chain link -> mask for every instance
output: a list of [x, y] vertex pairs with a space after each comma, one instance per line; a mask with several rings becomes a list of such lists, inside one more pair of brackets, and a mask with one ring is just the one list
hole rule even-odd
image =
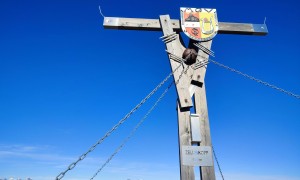
[[278, 87], [274, 85], [269, 83], [256, 78], [247, 74], [243, 73], [242, 72], [235, 69], [229, 67], [213, 60], [209, 59], [209, 61], [219, 66], [236, 73], [245, 77], [252, 80], [271, 88], [279, 91], [286, 94], [296, 98], [299, 99], [300, 99], [300, 95], [295, 94], [291, 92]]
[[149, 110], [146, 114], [141, 120], [134, 128], [130, 133], [129, 135], [122, 143], [114, 152], [106, 161], [101, 167], [93, 176], [90, 180], [92, 180], [97, 176], [99, 172], [101, 172], [104, 167], [111, 161], [114, 156], [118, 153], [134, 134], [141, 125], [147, 118], [152, 111], [154, 110], [157, 105], [165, 95], [171, 87], [173, 85], [173, 81], [168, 87], [161, 95], [155, 103]]
[[67, 172], [71, 170], [76, 166], [78, 162], [82, 161], [87, 155], [95, 149], [97, 145], [101, 144], [108, 136], [110, 136], [113, 131], [114, 131], [122, 124], [137, 110], [156, 92], [181, 66], [183, 64], [181, 64], [177, 67], [161, 82], [137, 105], [127, 114], [110, 130], [99, 140], [92, 146], [91, 146], [87, 152], [83, 154], [74, 162], [70, 164], [66, 170], [62, 172], [57, 176], [55, 180], [59, 180], [63, 178]]
[[[130, 133], [129, 135], [122, 143], [106, 161], [101, 167], [93, 176], [90, 180], [93, 180], [112, 159], [123, 147], [129, 140], [134, 134], [141, 125], [147, 118], [150, 114], [155, 108], [172, 86], [174, 83], [174, 81], [173, 80], [170, 84], [161, 95], [154, 104], [148, 111], [145, 115], [140, 121], [134, 128]], [[183, 74], [187, 72], [190, 66], [187, 66], [186, 70], [184, 67], [181, 73], [175, 83], [176, 84], [178, 84], [180, 79], [182, 78]], [[205, 66], [205, 64], [201, 66]]]
[[212, 147], [213, 153], [216, 161], [217, 163], [218, 168], [222, 178], [224, 180], [224, 178], [220, 165], [218, 160], [213, 146]]

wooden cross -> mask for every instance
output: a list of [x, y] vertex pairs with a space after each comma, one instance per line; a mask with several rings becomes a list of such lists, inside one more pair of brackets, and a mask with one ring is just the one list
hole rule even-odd
[[[176, 61], [176, 57], [181, 58], [183, 51], [187, 48], [181, 43], [179, 31], [181, 33], [180, 20], [171, 20], [169, 15], [161, 15], [159, 19], [148, 19], [126, 18], [106, 17], [105, 16], [103, 26], [108, 29], [142, 30], [153, 31], [163, 31], [164, 37], [172, 36], [166, 43], [167, 50], [171, 67], [173, 71], [178, 67], [177, 71], [174, 72], [174, 79], [177, 83], [176, 86], [178, 97], [177, 111], [178, 113], [178, 126], [180, 161], [180, 180], [194, 180], [195, 178], [194, 168], [195, 167], [183, 164], [183, 154], [184, 156], [183, 148], [193, 146], [208, 147], [212, 146], [211, 140], [207, 106], [205, 86], [204, 80], [206, 71], [206, 66], [199, 68], [191, 68], [185, 69], [182, 65], [179, 69], [180, 62]], [[267, 28], [265, 24], [255, 24], [235, 23], [219, 22], [219, 27], [218, 34], [233, 34], [256, 35], [266, 35], [268, 32]], [[215, 180], [215, 173], [213, 164], [213, 160], [211, 166], [200, 166], [201, 178], [203, 180]], [[198, 53], [197, 60], [201, 62], [209, 57], [210, 54], [198, 48]], [[192, 129], [196, 127], [190, 123], [197, 122], [196, 125], [197, 132], [201, 134], [200, 140], [192, 139], [194, 135]], [[212, 40], [199, 43], [210, 51]], [[193, 99], [194, 97], [194, 106], [196, 114], [191, 116], [190, 109], [193, 105]], [[190, 40], [189, 47], [193, 47], [195, 42], [196, 41]], [[196, 118], [196, 121], [191, 120]]]

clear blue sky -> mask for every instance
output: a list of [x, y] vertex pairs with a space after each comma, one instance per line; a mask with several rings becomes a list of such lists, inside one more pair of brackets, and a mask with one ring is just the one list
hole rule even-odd
[[[101, 1], [60, 1], [56, 0], [42, 1], [3, 0], [0, 4], [0, 104], [0, 178], [9, 177], [30, 177], [36, 180], [52, 180], [73, 161], [93, 144], [156, 86], [170, 72], [170, 68], [164, 45], [159, 39], [161, 32], [105, 30], [102, 25], [103, 21], [97, 6], [101, 4], [104, 16], [122, 17], [157, 18], [163, 14], [170, 14], [171, 18], [179, 19], [179, 7], [204, 7], [217, 9], [219, 21], [228, 22], [263, 23], [266, 16], [270, 35], [262, 37], [255, 36], [217, 35], [213, 41], [212, 48], [216, 55], [215, 60], [296, 93], [300, 94], [300, 66], [299, 53], [300, 3], [294, 0], [277, 1], [257, 0], [247, 2], [238, 0], [174, 1], [105, 0]], [[206, 78], [206, 85], [212, 140], [226, 179], [235, 180], [300, 180], [300, 100], [271, 89], [209, 63]], [[124, 148], [95, 179], [120, 180], [154, 180], [179, 180], [178, 146], [176, 104], [176, 93], [174, 87]], [[156, 98], [153, 98], [114, 134], [75, 168], [66, 175], [65, 179], [74, 180], [89, 179], [139, 120], [151, 105]], [[217, 179], [221, 178], [216, 168]]]

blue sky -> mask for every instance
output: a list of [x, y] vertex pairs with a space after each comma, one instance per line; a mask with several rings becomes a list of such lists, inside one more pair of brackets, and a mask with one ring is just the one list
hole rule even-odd
[[[212, 48], [216, 55], [215, 60], [300, 95], [300, 70], [299, 51], [300, 5], [296, 0], [276, 1], [256, 0], [249, 2], [233, 0], [211, 1], [139, 1], [135, 0], [123, 1], [112, 0], [108, 1], [36, 1], [6, 0], [0, 2], [0, 121], [1, 125], [0, 148], [0, 177], [30, 177], [36, 180], [44, 180], [53, 179], [101, 137], [157, 85], [164, 78], [171, 72], [164, 45], [159, 39], [161, 32], [105, 30], [102, 25], [103, 21], [97, 6], [101, 5], [104, 16], [119, 17], [156, 18], [163, 14], [170, 14], [171, 18], [179, 19], [179, 7], [204, 7], [217, 9], [219, 22], [263, 23], [266, 16], [269, 35], [263, 36], [218, 35], [214, 38]], [[300, 180], [300, 100], [286, 95], [209, 63], [206, 77], [207, 97], [212, 139], [225, 179], [238, 180], [277, 180], [281, 179]], [[178, 146], [176, 104], [176, 94], [174, 86], [163, 100], [124, 148], [95, 179], [144, 180], [160, 179], [169, 180], [179, 180]], [[77, 180], [90, 178], [127, 135], [160, 94], [155, 94], [134, 116], [75, 168], [66, 175], [64, 179]], [[221, 178], [216, 168], [217, 180]]]

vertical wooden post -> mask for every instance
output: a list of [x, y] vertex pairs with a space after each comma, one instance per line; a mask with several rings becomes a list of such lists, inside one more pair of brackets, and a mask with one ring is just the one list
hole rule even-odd
[[[200, 145], [203, 146], [212, 146], [210, 132], [210, 128], [208, 114], [207, 103], [206, 96], [205, 85], [203, 82], [202, 88], [196, 88], [195, 95], [194, 93], [195, 101], [195, 105], [196, 113], [200, 115], [200, 125], [202, 140]], [[200, 167], [201, 177], [202, 180], [215, 180], [215, 173], [214, 166], [209, 166], [211, 167]]]
[[[204, 67], [194, 70], [191, 68], [185, 73], [181, 73], [185, 70], [181, 67], [178, 71], [174, 73], [174, 77], [175, 81], [179, 80], [176, 86], [178, 97], [177, 111], [178, 113], [178, 134], [179, 138], [180, 170], [180, 180], [195, 180], [194, 166], [183, 165], [184, 152], [182, 152], [183, 146], [192, 146], [191, 134], [190, 119], [190, 108], [192, 107], [191, 98], [195, 92], [195, 91], [199, 91], [197, 95], [195, 95], [195, 104], [197, 104], [196, 113], [201, 115], [200, 120], [201, 118], [200, 127], [202, 130], [201, 134], [203, 139], [200, 145], [203, 146], [211, 146], [209, 130], [206, 126], [208, 119], [207, 112], [206, 99], [203, 100], [205, 93], [203, 94], [204, 83], [204, 79], [206, 71], [206, 67]], [[179, 40], [179, 34], [178, 37], [172, 41], [166, 43], [167, 51], [181, 57], [183, 52], [185, 48], [184, 47]], [[171, 22], [170, 17], [167, 15], [160, 16], [160, 21], [164, 36], [167, 36], [174, 33]], [[209, 167], [205, 168], [202, 166], [201, 171], [202, 180], [215, 180], [214, 167]], [[209, 58], [207, 54], [199, 49], [197, 60], [202, 61]], [[170, 63], [173, 71], [178, 66], [178, 62], [173, 61], [169, 56]], [[210, 50], [212, 40], [207, 42], [202, 42], [201, 44]], [[197, 42], [191, 40], [189, 45], [190, 49], [195, 47], [193, 44]], [[203, 114], [199, 113], [203, 110]], [[207, 139], [207, 132], [209, 137]], [[181, 79], [178, 78], [182, 75]]]
[[179, 102], [177, 106], [178, 118], [178, 127], [179, 145], [180, 165], [180, 180], [195, 180], [194, 167], [192, 166], [186, 166], [182, 164], [182, 159], [183, 155], [181, 155], [185, 152], [182, 152], [182, 146], [187, 145], [187, 146], [191, 146], [191, 140], [190, 121], [190, 112], [189, 110], [185, 110], [181, 108], [180, 109]]
[[[200, 146], [212, 146], [210, 132], [207, 103], [206, 96], [205, 84], [204, 82], [206, 71], [206, 67], [203, 67], [194, 72], [193, 80], [196, 82], [194, 94], [194, 102], [195, 110], [196, 114], [198, 114], [200, 118], [200, 124], [201, 140]], [[215, 180], [215, 173], [214, 166], [204, 167], [203, 165], [200, 169], [201, 176], [201, 180]], [[203, 58], [208, 59], [209, 55], [204, 52], [200, 50], [199, 49], [197, 54], [201, 56], [198, 58]], [[205, 46], [207, 49], [211, 49], [212, 41], [212, 40], [205, 42], [201, 42], [201, 45]]]

